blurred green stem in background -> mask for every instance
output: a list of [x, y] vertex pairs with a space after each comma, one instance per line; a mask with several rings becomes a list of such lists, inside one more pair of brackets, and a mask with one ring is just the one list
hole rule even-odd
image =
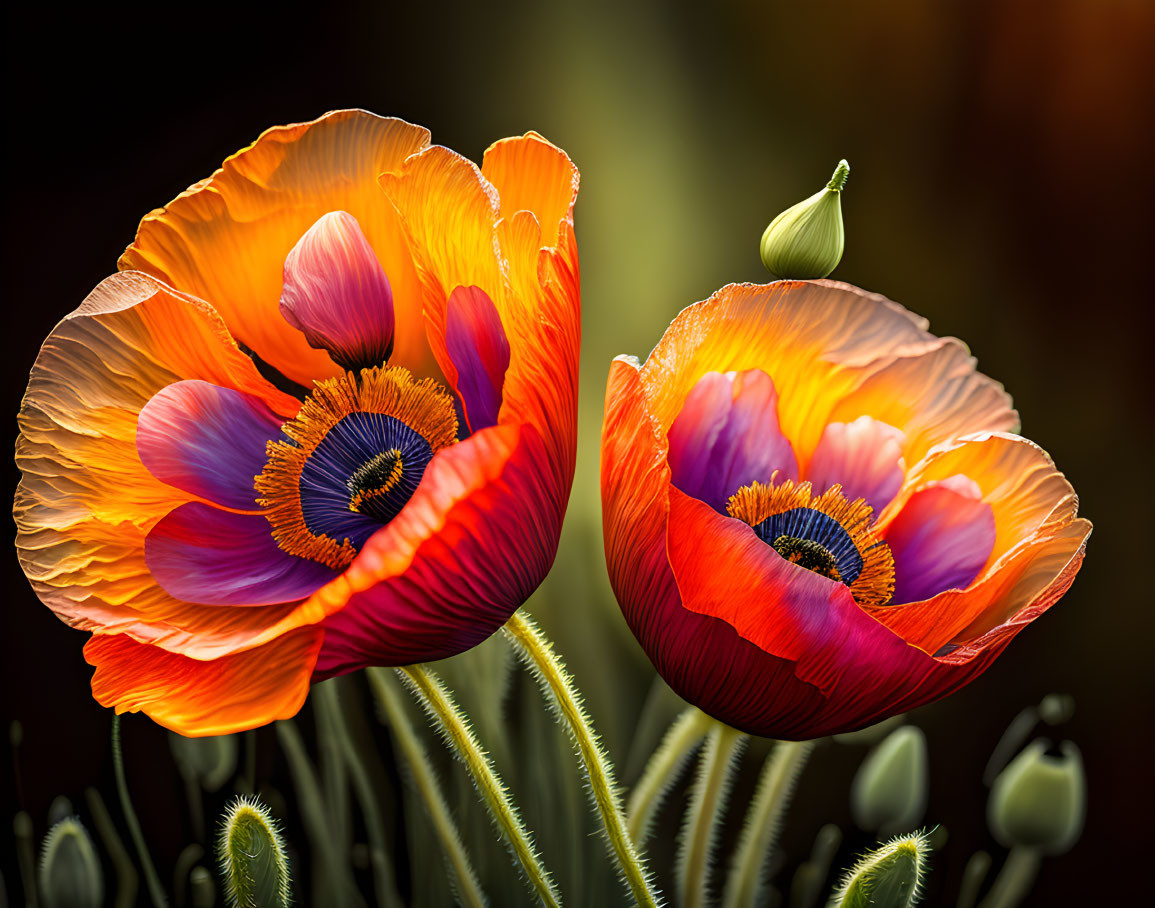
[[769, 859], [776, 844], [798, 779], [815, 745], [814, 741], [780, 741], [766, 760], [753, 801], [750, 805], [724, 893], [723, 908], [735, 908], [760, 903], [759, 895], [765, 884], [764, 870], [770, 863]]
[[310, 838], [314, 856], [312, 904], [363, 905], [350, 867], [337, 850], [338, 841], [331, 828], [331, 820], [325, 809], [321, 788], [300, 734], [292, 718], [275, 722], [278, 739], [292, 775], [302, 822]]
[[654, 817], [671, 787], [675, 784], [694, 749], [698, 747], [708, 731], [713, 720], [695, 707], [689, 707], [678, 716], [647, 763], [641, 777], [631, 793], [627, 808], [629, 836], [640, 846], [648, 837]]
[[491, 761], [474, 734], [468, 720], [436, 673], [420, 664], [397, 669], [455, 754], [465, 764], [499, 831], [519, 863], [532, 890], [543, 905], [555, 908], [560, 905], [560, 898], [550, 876], [536, 855], [532, 840]]
[[413, 783], [425, 804], [442, 847], [453, 878], [452, 888], [460, 903], [467, 908], [483, 908], [486, 901], [450, 811], [423, 747], [405, 713], [403, 704], [387, 671], [380, 668], [369, 668], [367, 674], [373, 692], [394, 741], [401, 751]]
[[1038, 872], [1041, 861], [1039, 849], [1022, 846], [1015, 846], [1010, 851], [990, 891], [979, 908], [1016, 908], [1030, 891]]
[[96, 789], [90, 787], [85, 790], [86, 801], [95, 827], [112, 862], [117, 876], [117, 884], [116, 895], [112, 903], [113, 908], [133, 908], [136, 904], [136, 898], [139, 886], [138, 874], [117, 831], [101, 795]]
[[166, 904], [166, 897], [145, 843], [140, 825], [132, 805], [127, 786], [122, 753], [120, 727], [120, 716], [114, 712], [112, 719], [112, 750], [114, 769], [121, 807], [137, 852], [150, 897], [155, 908], [163, 908]]
[[650, 882], [633, 841], [628, 832], [611, 763], [601, 746], [571, 678], [550, 642], [525, 611], [519, 609], [505, 625], [504, 630], [530, 668], [547, 698], [553, 702], [579, 752], [606, 835], [637, 905], [657, 907], [659, 901], [650, 887]]
[[[376, 896], [379, 906], [402, 905], [396, 888], [395, 875], [388, 849], [384, 819], [367, 769], [352, 739], [340, 699], [340, 679], [331, 679], [314, 686], [317, 707], [322, 717], [322, 721], [327, 724], [337, 748], [337, 756], [348, 770], [364, 820], [369, 842], [369, 852]], [[349, 822], [346, 802], [344, 819], [334, 817], [334, 823]], [[343, 773], [335, 774], [335, 778], [344, 779]]]
[[708, 736], [698, 775], [691, 792], [690, 806], [685, 820], [677, 861], [677, 878], [682, 908], [699, 908], [709, 903], [709, 873], [719, 820], [725, 808], [736, 760], [747, 739], [745, 734], [715, 720]]

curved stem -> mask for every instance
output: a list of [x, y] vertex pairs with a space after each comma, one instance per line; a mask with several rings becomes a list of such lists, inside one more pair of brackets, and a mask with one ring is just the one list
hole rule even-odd
[[711, 854], [715, 843], [718, 821], [724, 809], [731, 781], [735, 760], [747, 738], [743, 733], [720, 723], [715, 723], [709, 734], [698, 774], [691, 795], [690, 809], [686, 818], [677, 864], [677, 874], [682, 908], [700, 908], [708, 903], [709, 874]]
[[560, 898], [549, 875], [535, 853], [533, 842], [509, 796], [488, 755], [477, 740], [467, 719], [437, 674], [420, 664], [397, 669], [429, 716], [436, 724], [452, 750], [466, 766], [499, 831], [524, 871], [527, 881], [537, 897], [546, 906], [560, 906]]
[[813, 741], [793, 742], [779, 742], [765, 764], [752, 802], [748, 810], [738, 849], [734, 857], [723, 900], [723, 908], [735, 908], [755, 904], [764, 882], [763, 870], [767, 865], [780, 833], [785, 814], [790, 804], [795, 784], [815, 746]]
[[484, 908], [486, 901], [449, 809], [422, 745], [406, 715], [401, 699], [382, 668], [370, 668], [367, 672], [369, 682], [393, 738], [403, 755], [415, 788], [424, 802], [454, 878], [453, 889], [460, 903], [469, 908]]
[[1013, 846], [1010, 851], [988, 895], [979, 908], [1015, 908], [1029, 892], [1037, 875], [1041, 861], [1041, 856], [1037, 849], [1021, 846]]
[[654, 817], [669, 790], [676, 782], [691, 754], [705, 736], [712, 720], [694, 706], [681, 713], [669, 729], [647, 763], [637, 784], [631, 792], [627, 805], [628, 831], [634, 842], [641, 844], [648, 837]]
[[344, 715], [336, 679], [331, 679], [314, 686], [314, 693], [318, 698], [318, 705], [325, 714], [339, 752], [337, 756], [346, 766], [362, 812], [369, 841], [370, 860], [377, 903], [384, 907], [401, 905], [402, 901], [396, 889], [394, 870], [390, 860], [384, 821], [368, 771], [355, 746]]
[[120, 802], [131, 837], [134, 843], [151, 900], [155, 908], [164, 908], [167, 899], [146, 846], [140, 825], [132, 805], [127, 786], [122, 753], [120, 730], [120, 716], [114, 713], [112, 720], [112, 749], [114, 769]]
[[138, 876], [126, 849], [117, 832], [111, 817], [100, 793], [94, 788], [89, 787], [85, 792], [86, 801], [94, 823], [116, 872], [117, 880], [116, 895], [112, 903], [112, 908], [131, 908], [135, 905], [138, 888]]
[[517, 610], [504, 627], [506, 634], [514, 643], [534, 675], [543, 691], [554, 703], [580, 753], [596, 806], [600, 814], [608, 841], [637, 905], [657, 907], [658, 901], [632, 839], [627, 830], [611, 763], [601, 747], [591, 722], [582, 705], [572, 680], [551, 644], [524, 610]]

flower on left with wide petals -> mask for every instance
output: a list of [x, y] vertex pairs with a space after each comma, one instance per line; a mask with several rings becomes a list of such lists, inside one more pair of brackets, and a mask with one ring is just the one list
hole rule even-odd
[[137, 710], [184, 734], [218, 734], [294, 715], [313, 681], [369, 664], [397, 665], [442, 658], [467, 650], [499, 628], [542, 580], [553, 560], [574, 470], [580, 281], [572, 217], [578, 174], [564, 153], [534, 133], [494, 143], [480, 167], [429, 140], [426, 129], [359, 111], [337, 111], [310, 123], [273, 128], [165, 207], [145, 217], [119, 268], [51, 332], [35, 364], [21, 412], [17, 457], [23, 476], [15, 501], [20, 561], [40, 598], [70, 625], [94, 633], [85, 648], [97, 700], [120, 711]]

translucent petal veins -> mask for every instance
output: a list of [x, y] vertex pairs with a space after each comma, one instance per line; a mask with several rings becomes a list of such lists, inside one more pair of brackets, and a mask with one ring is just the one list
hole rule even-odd
[[256, 484], [275, 540], [284, 551], [340, 569], [349, 564], [362, 544], [378, 529], [397, 515], [412, 496], [435, 452], [457, 440], [457, 422], [450, 394], [432, 379], [416, 380], [402, 367], [374, 367], [319, 383], [295, 419], [282, 427], [290, 442], [271, 442], [268, 447], [268, 461]]
[[815, 498], [809, 481], [798, 484], [787, 479], [778, 485], [755, 482], [742, 488], [730, 498], [727, 510], [730, 515], [750, 525], [758, 536], [786, 560], [846, 585], [859, 604], [884, 605], [892, 599], [895, 580], [894, 560], [889, 547], [873, 531], [873, 510], [863, 499], [847, 500], [837, 484]]

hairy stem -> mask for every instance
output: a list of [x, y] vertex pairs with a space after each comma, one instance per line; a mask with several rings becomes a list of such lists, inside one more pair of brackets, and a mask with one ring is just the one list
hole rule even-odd
[[738, 849], [734, 857], [723, 900], [723, 908], [738, 908], [756, 903], [765, 882], [764, 871], [777, 840], [798, 778], [815, 746], [813, 741], [795, 742], [779, 742], [765, 764], [752, 802], [748, 810]]
[[163, 908], [167, 904], [167, 900], [144, 840], [143, 834], [128, 791], [122, 752], [120, 728], [120, 716], [114, 713], [112, 720], [112, 749], [114, 769], [120, 802], [130, 834], [135, 846], [150, 898], [155, 908]]
[[708, 736], [698, 775], [691, 793], [690, 808], [685, 821], [677, 863], [677, 876], [682, 908], [701, 908], [709, 902], [709, 875], [712, 853], [717, 835], [718, 823], [726, 804], [736, 759], [747, 739], [743, 733], [720, 723], [715, 723]]
[[523, 870], [527, 881], [537, 898], [546, 906], [560, 906], [560, 898], [550, 876], [535, 853], [533, 842], [488, 755], [478, 741], [466, 717], [436, 673], [422, 665], [411, 665], [397, 670], [440, 731], [454, 753], [466, 766], [499, 831]]
[[649, 878], [627, 828], [611, 763], [599, 742], [591, 722], [582, 705], [573, 680], [554, 651], [551, 643], [524, 610], [518, 610], [503, 628], [530, 668], [547, 698], [553, 701], [579, 752], [609, 844], [637, 905], [657, 907], [658, 900], [651, 888]]
[[648, 836], [654, 817], [670, 789], [676, 782], [695, 748], [697, 748], [708, 731], [712, 720], [694, 706], [682, 712], [669, 729], [647, 763], [639, 780], [630, 795], [627, 808], [628, 831], [634, 842], [642, 844]]
[[415, 788], [424, 802], [442, 847], [453, 878], [452, 888], [460, 903], [468, 908], [484, 908], [486, 901], [439, 784], [426, 756], [425, 750], [407, 717], [401, 699], [384, 669], [370, 668], [367, 673], [372, 691], [385, 719], [393, 739], [403, 756]]

